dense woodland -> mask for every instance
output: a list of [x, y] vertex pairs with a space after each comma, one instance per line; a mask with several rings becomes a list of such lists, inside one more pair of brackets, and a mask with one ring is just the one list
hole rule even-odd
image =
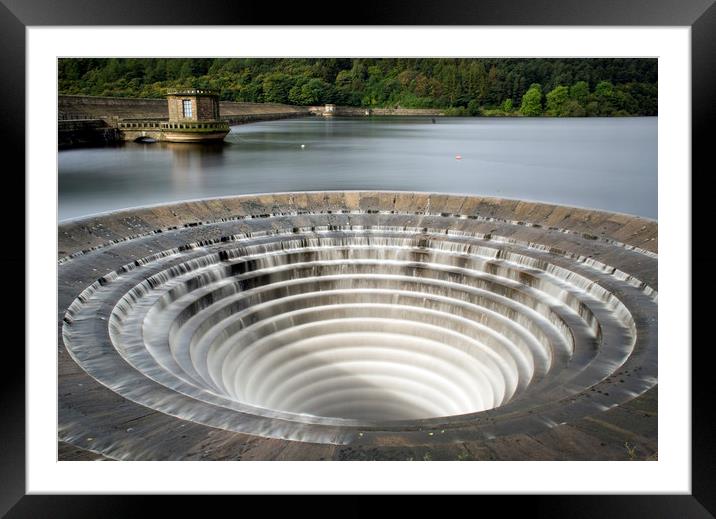
[[194, 87], [216, 89], [223, 100], [314, 105], [329, 103], [365, 107], [444, 108], [449, 115], [602, 116], [657, 115], [657, 59], [505, 59], [385, 58], [277, 59], [237, 58], [113, 59], [60, 59], [58, 65], [60, 94], [161, 98], [168, 88]]

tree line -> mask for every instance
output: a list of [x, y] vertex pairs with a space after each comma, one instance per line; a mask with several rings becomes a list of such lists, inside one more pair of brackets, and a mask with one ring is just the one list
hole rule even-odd
[[657, 60], [630, 58], [569, 59], [395, 58], [325, 58], [321, 59], [293, 58], [64, 58], [58, 60], [58, 81], [60, 94], [129, 97], [161, 98], [168, 89], [189, 87], [215, 89], [223, 100], [307, 105], [334, 104], [363, 107], [438, 108], [450, 115], [597, 116], [657, 116]]

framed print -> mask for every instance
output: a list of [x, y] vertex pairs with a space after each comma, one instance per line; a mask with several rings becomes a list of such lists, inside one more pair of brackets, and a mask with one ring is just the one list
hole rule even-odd
[[[7, 345], [2, 505], [9, 516], [126, 514], [138, 498], [57, 494], [350, 493], [568, 494], [532, 499], [537, 514], [599, 514], [709, 517], [716, 508], [707, 387], [708, 353], [692, 347], [692, 314], [703, 318], [707, 305], [691, 304], [691, 226], [709, 221], [691, 197], [691, 170], [706, 158], [706, 123], [713, 119], [713, 34], [716, 12], [710, 2], [671, 3], [644, 12], [632, 2], [608, 10], [592, 5], [479, 4], [424, 5], [405, 14], [394, 4], [363, 10], [349, 26], [334, 23], [325, 10], [298, 26], [290, 10], [269, 16], [268, 5], [245, 11], [225, 2], [189, 3], [93, 6], [2, 0], [3, 139], [26, 169], [26, 257], [9, 252], [4, 262], [11, 282], [26, 272], [26, 354]], [[8, 291], [6, 316], [18, 307]]]

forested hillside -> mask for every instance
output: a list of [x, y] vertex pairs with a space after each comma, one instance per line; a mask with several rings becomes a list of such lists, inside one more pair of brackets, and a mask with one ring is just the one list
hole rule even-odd
[[440, 108], [453, 115], [602, 116], [657, 115], [657, 59], [505, 59], [386, 58], [274, 59], [243, 58], [109, 59], [59, 59], [59, 93], [65, 94], [104, 96], [162, 97], [168, 88], [192, 87], [209, 88], [219, 91], [223, 100], [284, 103], [298, 105], [334, 104], [366, 107]]

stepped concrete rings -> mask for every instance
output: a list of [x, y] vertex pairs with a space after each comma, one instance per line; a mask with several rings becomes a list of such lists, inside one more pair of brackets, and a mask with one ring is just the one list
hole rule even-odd
[[[520, 438], [527, 443], [546, 437], [553, 442], [540, 453], [525, 454], [517, 446], [493, 457], [504, 459], [618, 459], [628, 440], [648, 455], [656, 453], [657, 311], [657, 223], [635, 217], [542, 204], [476, 197], [380, 192], [330, 192], [243, 196], [145, 208], [74, 221], [60, 227], [60, 441], [66, 460], [88, 451], [118, 459], [406, 459], [426, 448], [443, 459], [461, 459], [460, 449], [489, 449]], [[617, 443], [608, 425], [593, 426], [596, 417], [620, 416], [633, 405], [639, 408]], [[603, 455], [574, 445], [577, 437], [585, 444], [599, 443]]]

